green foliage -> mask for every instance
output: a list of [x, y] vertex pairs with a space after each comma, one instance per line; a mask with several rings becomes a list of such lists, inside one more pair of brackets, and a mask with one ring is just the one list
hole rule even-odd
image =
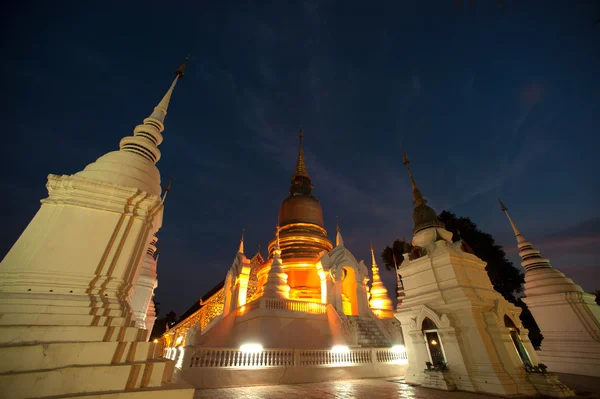
[[[449, 211], [443, 211], [438, 215], [439, 220], [445, 224], [448, 231], [452, 232], [454, 241], [463, 240], [470, 246], [474, 254], [487, 263], [486, 270], [494, 289], [500, 293], [510, 302], [522, 308], [521, 320], [525, 328], [529, 329], [529, 337], [534, 347], [538, 347], [543, 339], [539, 329], [526, 305], [518, 296], [522, 291], [522, 285], [524, 281], [524, 276], [522, 272], [514, 267], [512, 263], [508, 260], [502, 247], [496, 244], [492, 236], [482, 231], [467, 217], [458, 217]], [[391, 247], [387, 247], [383, 250], [381, 255], [384, 266], [389, 270], [394, 270], [394, 254], [398, 265], [403, 262], [403, 254], [412, 251], [412, 246], [405, 238], [401, 240], [395, 240]]]
[[439, 218], [446, 226], [447, 230], [453, 233], [454, 240], [462, 239], [471, 247], [475, 255], [487, 263], [486, 270], [493, 286], [495, 290], [499, 292], [510, 302], [516, 304], [517, 302], [515, 295], [522, 292], [522, 285], [524, 282], [524, 276], [522, 272], [514, 267], [511, 262], [506, 259], [506, 255], [502, 247], [496, 244], [493, 238], [490, 234], [481, 231], [469, 218], [459, 217], [452, 213], [447, 211], [440, 212]]

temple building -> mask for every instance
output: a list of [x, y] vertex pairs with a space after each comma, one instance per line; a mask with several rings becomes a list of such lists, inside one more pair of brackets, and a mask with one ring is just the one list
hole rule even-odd
[[402, 275], [404, 296], [396, 317], [401, 323], [409, 364], [405, 379], [410, 384], [448, 390], [460, 390], [505, 395], [543, 395], [559, 397], [574, 396], [573, 392], [551, 375], [538, 372], [539, 361], [519, 317], [521, 309], [510, 303], [499, 293], [494, 290], [485, 268], [486, 263], [474, 255], [468, 244], [461, 240], [453, 242], [452, 235], [439, 220], [435, 211], [429, 206], [415, 182], [407, 156], [403, 153], [403, 160], [408, 172], [412, 188], [414, 209], [413, 214], [414, 223], [412, 244], [414, 248], [403, 256], [403, 261], [398, 267], [398, 273]]
[[175, 362], [162, 358], [159, 344], [147, 340], [156, 316], [152, 298], [157, 283], [155, 249], [156, 233], [161, 226], [164, 207], [159, 171], [156, 165], [162, 154], [158, 148], [163, 139], [165, 117], [176, 83], [184, 76], [185, 62], [176, 72], [174, 81], [151, 115], [135, 128], [133, 135], [122, 138], [119, 150], [109, 152], [74, 175], [48, 175], [48, 197], [42, 200], [40, 209], [0, 264], [0, 395], [4, 398], [96, 397], [109, 398], [193, 398], [194, 391], [189, 385], [172, 385]]
[[[264, 259], [260, 252], [251, 257], [245, 256], [243, 236], [231, 267], [224, 271], [224, 279], [209, 296], [204, 296], [189, 315], [167, 331], [161, 338], [167, 357], [177, 360], [185, 380], [197, 387], [204, 387], [316, 381], [334, 378], [356, 378], [401, 375], [406, 367], [406, 360], [399, 323], [393, 318], [393, 305], [381, 281], [372, 246], [371, 274], [363, 261], [359, 262], [345, 246], [339, 225], [335, 237], [335, 245], [330, 241], [324, 227], [321, 203], [312, 194], [313, 187], [304, 158], [301, 130], [299, 152], [288, 195], [280, 206], [276, 231], [268, 246], [268, 254]], [[245, 361], [268, 368], [279, 364], [269, 372], [255, 370], [251, 380], [246, 373], [236, 373]], [[246, 359], [252, 351], [256, 351], [254, 360]], [[294, 373], [285, 373], [285, 368], [294, 367]], [[316, 366], [332, 366], [325, 369]]]
[[525, 269], [524, 300], [530, 310], [538, 325], [544, 338], [537, 357], [553, 371], [600, 377], [600, 307], [595, 302], [594, 295], [585, 293], [583, 289], [562, 273], [552, 267], [548, 259], [542, 257], [539, 250], [535, 249], [519, 230], [509, 215], [506, 206], [500, 201], [501, 209], [506, 215], [516, 237], [523, 268]]

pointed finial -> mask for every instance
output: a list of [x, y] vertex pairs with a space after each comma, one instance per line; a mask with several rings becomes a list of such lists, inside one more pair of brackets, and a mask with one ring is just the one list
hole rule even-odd
[[159, 258], [161, 253], [160, 249], [157, 249], [155, 253], [156, 253], [155, 260], [157, 262]]
[[308, 177], [308, 174], [306, 169], [306, 165], [303, 152], [303, 132], [301, 127], [298, 135], [299, 139], [299, 149], [297, 163], [295, 171], [294, 176], [301, 176]]
[[424, 205], [428, 202], [423, 198], [423, 197], [415, 182], [414, 177], [410, 168], [410, 162], [404, 150], [403, 146], [401, 146], [403, 159], [403, 163], [406, 167], [408, 172], [411, 183], [413, 198], [413, 204], [417, 206]]
[[372, 266], [375, 267], [377, 266], [375, 256], [373, 247], [372, 242], [370, 239], [370, 249], [372, 257]]
[[336, 246], [343, 246], [344, 244], [343, 239], [339, 225], [339, 220], [337, 216], [336, 217], [336, 227], [337, 231], [336, 236]]
[[275, 248], [276, 250], [280, 250], [280, 227], [278, 224], [276, 227], [276, 244]]
[[501, 207], [501, 209], [506, 215], [512, 228], [515, 235], [519, 241], [524, 241], [525, 239], [522, 235], [520, 231], [518, 229], [512, 219], [508, 213], [507, 208], [502, 202], [502, 201], [498, 198], [499, 203]]
[[175, 72], [175, 75], [179, 78], [183, 78], [184, 76], [184, 72], [187, 65], [187, 62], [189, 58], [189, 54], [188, 54], [184, 61], [178, 68]]
[[240, 243], [239, 247], [238, 252], [239, 253], [243, 254], [244, 252], [244, 238], [245, 228], [243, 228], [242, 231], [241, 236]]
[[167, 195], [171, 190], [172, 179], [170, 179], [168, 183], [168, 184], [164, 190], [162, 201], [163, 204], [165, 200]]
[[498, 201], [501, 207], [501, 209], [503, 212], [507, 211], [507, 208], [506, 207], [500, 199], [498, 197]]
[[340, 232], [339, 219], [338, 215], [337, 217], [336, 215], [336, 231], [339, 232]]

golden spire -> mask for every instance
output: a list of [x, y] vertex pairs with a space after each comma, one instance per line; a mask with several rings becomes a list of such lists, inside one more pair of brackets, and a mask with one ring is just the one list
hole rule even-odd
[[280, 250], [280, 227], [278, 224], [276, 227], [276, 241], [275, 250]]
[[303, 137], [303, 133], [302, 129], [300, 129], [299, 134], [299, 150], [296, 168], [295, 171], [294, 176], [301, 176], [309, 178], [309, 176], [306, 169], [306, 165], [303, 152], [303, 142], [302, 144]]
[[370, 249], [372, 257], [372, 267], [378, 266], [376, 264], [375, 254], [374, 256], [374, 250], [372, 245], [372, 241], [370, 239]]
[[339, 216], [336, 216], [336, 231], [338, 232], [340, 231], [339, 220]]

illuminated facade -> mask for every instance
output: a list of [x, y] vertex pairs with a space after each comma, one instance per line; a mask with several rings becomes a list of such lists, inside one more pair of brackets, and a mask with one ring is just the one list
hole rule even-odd
[[165, 398], [192, 399], [194, 392], [189, 386], [171, 384], [176, 363], [162, 357], [158, 343], [147, 342], [148, 328], [155, 316], [152, 304], [153, 290], [156, 286], [156, 262], [153, 256], [156, 231], [161, 227], [164, 206], [161, 194], [160, 174], [156, 164], [162, 154], [158, 148], [163, 139], [165, 115], [176, 83], [183, 76], [185, 64], [177, 70], [172, 85], [149, 117], [134, 129], [133, 135], [121, 138], [119, 149], [105, 154], [74, 175], [48, 175], [48, 197], [42, 200], [40, 209], [0, 264], [0, 392], [2, 397], [11, 399], [60, 397]]
[[[177, 359], [182, 368], [182, 377], [197, 387], [240, 385], [240, 381], [233, 383], [226, 377], [227, 373], [227, 364], [235, 364], [251, 348], [260, 347], [261, 364], [268, 364], [272, 356], [285, 356], [277, 351], [281, 348], [289, 348], [286, 356], [291, 356], [292, 362], [287, 367], [310, 367], [316, 360], [301, 362], [297, 357], [319, 357], [322, 364], [342, 366], [355, 365], [351, 359], [365, 356], [365, 368], [353, 369], [357, 374], [348, 373], [348, 378], [372, 376], [401, 375], [405, 366], [402, 337], [399, 324], [393, 317], [392, 301], [381, 281], [373, 252], [371, 269], [373, 284], [369, 288], [369, 270], [363, 261], [358, 262], [344, 244], [340, 229], [336, 233], [335, 247], [327, 237], [320, 202], [312, 194], [313, 185], [306, 168], [300, 131], [299, 153], [288, 196], [281, 204], [276, 233], [269, 243], [267, 259], [263, 259], [260, 253], [251, 258], [246, 257], [242, 238], [238, 252], [220, 288], [202, 300], [199, 308], [167, 331], [161, 338], [167, 357]], [[323, 376], [306, 370], [296, 373], [300, 379], [288, 382], [316, 381]], [[206, 359], [212, 355], [222, 370], [213, 375], [206, 368], [212, 361]], [[272, 383], [267, 374], [259, 372], [251, 384]], [[343, 357], [329, 359], [332, 348]]]
[[402, 275], [404, 297], [395, 317], [401, 322], [406, 348], [410, 362], [405, 378], [406, 383], [440, 389], [482, 392], [503, 395], [544, 395], [558, 397], [574, 396], [573, 392], [557, 380], [556, 376], [539, 372], [537, 355], [519, 318], [521, 309], [506, 300], [501, 294], [494, 290], [485, 268], [486, 263], [474, 255], [468, 244], [461, 240], [453, 242], [452, 235], [439, 220], [436, 213], [427, 203], [416, 184], [409, 166], [409, 160], [403, 152], [404, 163], [407, 167], [412, 187], [414, 209], [413, 250], [404, 254], [397, 273]]

